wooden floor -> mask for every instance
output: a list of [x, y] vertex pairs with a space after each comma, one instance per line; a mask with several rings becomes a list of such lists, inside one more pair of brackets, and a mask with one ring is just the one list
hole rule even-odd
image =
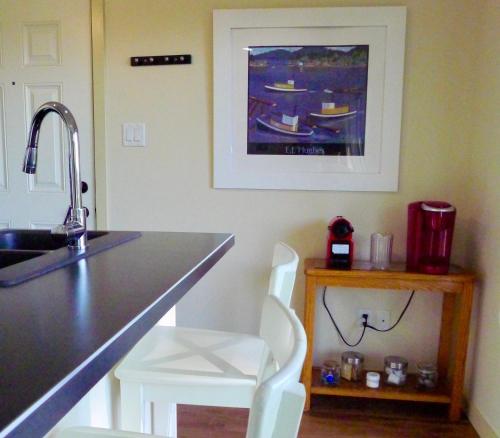
[[[478, 438], [477, 434], [465, 417], [458, 423], [449, 423], [446, 419], [446, 411], [441, 405], [402, 402], [324, 397], [315, 396], [311, 411], [303, 415], [299, 436], [303, 438], [344, 437], [354, 438], [358, 437], [431, 438], [435, 437]], [[244, 438], [248, 416], [248, 409], [239, 409], [189, 406], [178, 405], [178, 438]]]

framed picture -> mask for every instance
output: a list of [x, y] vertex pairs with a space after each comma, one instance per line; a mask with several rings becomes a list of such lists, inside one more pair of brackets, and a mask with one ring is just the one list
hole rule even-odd
[[322, 190], [397, 191], [398, 182], [406, 7], [357, 7], [348, 8], [269, 9], [257, 10], [214, 10], [214, 187], [219, 188]]

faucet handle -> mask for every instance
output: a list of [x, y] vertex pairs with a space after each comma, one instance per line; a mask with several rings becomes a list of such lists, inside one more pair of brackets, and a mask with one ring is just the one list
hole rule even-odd
[[78, 238], [86, 232], [85, 227], [77, 221], [72, 221], [74, 222], [69, 222], [65, 224], [58, 225], [51, 230], [51, 234], [61, 234], [65, 235], [69, 238]]
[[[67, 241], [69, 249], [76, 249], [81, 250], [85, 249], [86, 245], [86, 230], [85, 226], [80, 223], [76, 221], [70, 221], [69, 223], [61, 225], [54, 227], [51, 231], [52, 234], [58, 234], [66, 236]], [[85, 244], [81, 246], [80, 241], [82, 238]]]
[[[73, 209], [71, 206], [68, 210], [63, 224], [52, 228], [51, 233], [54, 234], [61, 234], [66, 236], [68, 243], [68, 247], [75, 249], [83, 249], [87, 246], [86, 241], [86, 218], [88, 215], [88, 209], [85, 207]], [[79, 241], [83, 240], [83, 244]]]

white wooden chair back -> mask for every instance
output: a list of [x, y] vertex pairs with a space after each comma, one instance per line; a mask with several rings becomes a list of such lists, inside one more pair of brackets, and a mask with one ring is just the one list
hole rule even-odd
[[[273, 296], [278, 298], [285, 306], [289, 307], [293, 291], [299, 259], [296, 251], [289, 246], [282, 242], [277, 242], [274, 247], [268, 296]], [[266, 300], [261, 313], [260, 332], [260, 336], [264, 338], [270, 348], [272, 342], [290, 338], [288, 333], [274, 333], [273, 328], [274, 313], [270, 309], [266, 310]], [[277, 369], [278, 358], [271, 353], [272, 347], [267, 352], [262, 355], [257, 380], [258, 384], [273, 374]], [[271, 328], [270, 332], [265, 327], [269, 325]], [[265, 332], [269, 332], [269, 336], [265, 336]], [[286, 328], [286, 325], [281, 326]]]
[[274, 296], [268, 296], [265, 300], [263, 311], [263, 317], [260, 335], [266, 340], [278, 369], [273, 375], [262, 382], [257, 388], [251, 408], [247, 434], [247, 438], [293, 438], [297, 435], [305, 399], [305, 390], [303, 385], [299, 383], [300, 375], [305, 357], [307, 341], [304, 329], [294, 311], [290, 309]]
[[279, 298], [288, 306], [290, 305], [292, 293], [293, 291], [299, 258], [294, 249], [282, 242], [278, 242], [274, 247], [272, 263], [272, 268], [269, 287], [269, 295], [273, 295]]

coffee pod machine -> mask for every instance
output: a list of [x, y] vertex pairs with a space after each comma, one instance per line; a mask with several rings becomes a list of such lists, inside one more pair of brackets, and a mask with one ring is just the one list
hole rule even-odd
[[407, 271], [421, 272], [429, 274], [447, 274], [449, 269], [452, 243], [456, 213], [456, 208], [447, 202], [437, 201], [420, 201], [409, 204], [408, 209], [407, 252]]
[[329, 232], [328, 237], [326, 253], [326, 258], [328, 267], [336, 269], [350, 269], [352, 265], [354, 252], [354, 243], [352, 239], [352, 234], [354, 231], [352, 224], [342, 216], [337, 216], [332, 219], [328, 227]]

